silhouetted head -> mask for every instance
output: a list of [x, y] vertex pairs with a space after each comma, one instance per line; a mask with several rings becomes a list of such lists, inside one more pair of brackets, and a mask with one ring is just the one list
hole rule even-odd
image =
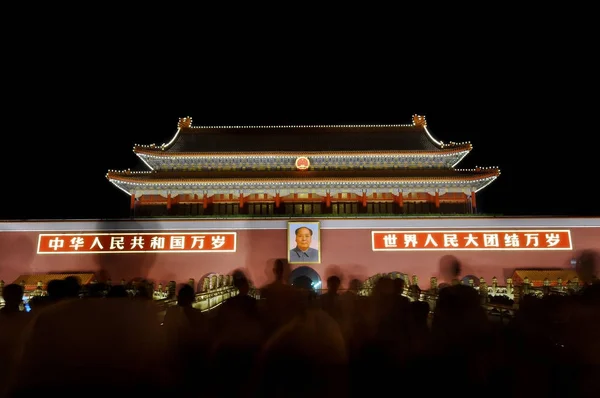
[[[100, 298], [105, 296], [108, 289], [107, 285], [103, 283], [92, 283], [87, 285], [88, 297]], [[73, 289], [68, 291], [66, 297], [71, 298], [75, 298], [79, 297], [78, 290], [75, 290], [74, 286], [69, 287], [66, 289]]]
[[146, 280], [143, 280], [137, 284], [136, 288], [137, 294], [136, 292], [136, 297], [143, 299], [152, 299], [153, 293], [153, 288], [150, 282]]
[[53, 300], [58, 300], [66, 297], [67, 293], [67, 288], [66, 281], [61, 279], [53, 279], [48, 282], [47, 289], [48, 297]]
[[439, 266], [440, 270], [440, 274], [443, 280], [447, 282], [458, 278], [462, 271], [462, 268], [459, 260], [455, 256], [449, 255], [445, 255], [440, 259]]
[[275, 260], [273, 270], [274, 275], [276, 280], [278, 281], [282, 281], [284, 280], [284, 276], [286, 272], [286, 269], [290, 267], [286, 259], [279, 258]]
[[469, 286], [460, 284], [458, 285], [450, 286], [440, 290], [439, 296], [436, 305], [436, 312], [446, 311], [454, 313], [457, 313], [481, 308], [479, 295], [475, 289]]
[[403, 278], [395, 278], [397, 279], [393, 279], [394, 289], [394, 293], [399, 295], [403, 293], [404, 291], [405, 282]]
[[124, 286], [120, 285], [114, 285], [116, 286], [111, 286], [106, 296], [108, 298], [124, 298], [129, 297], [129, 294]]
[[246, 278], [246, 275], [243, 270], [239, 269], [235, 269], [237, 270], [233, 271], [232, 276], [234, 280], [240, 278]]
[[327, 286], [328, 292], [334, 293], [335, 295], [339, 289], [341, 283], [341, 279], [337, 276], [333, 275], [327, 278]]
[[242, 295], [247, 295], [249, 291], [249, 284], [248, 280], [245, 275], [242, 274], [241, 276], [234, 277], [233, 282], [234, 287], [235, 287], [239, 290], [239, 294]]
[[356, 279], [352, 279], [349, 284], [349, 291], [351, 291], [357, 293], [360, 289], [362, 284], [361, 284], [360, 280]]
[[177, 298], [177, 305], [185, 307], [192, 306], [195, 300], [195, 295], [194, 288], [187, 284], [180, 288]]
[[597, 279], [596, 272], [597, 265], [599, 262], [599, 254], [595, 251], [590, 249], [586, 249], [581, 252], [577, 258], [576, 269], [579, 279], [584, 283], [590, 283]]
[[394, 294], [394, 283], [392, 279], [386, 276], [387, 277], [382, 277], [378, 279], [373, 290], [373, 295], [379, 297], [388, 297]]
[[81, 286], [81, 283], [79, 278], [75, 276], [69, 276], [64, 279], [65, 289], [65, 293], [66, 297], [78, 297], [79, 295], [80, 290]]
[[17, 284], [9, 284], [4, 287], [2, 291], [2, 295], [4, 299], [6, 308], [18, 309], [23, 300], [24, 291], [23, 287]]

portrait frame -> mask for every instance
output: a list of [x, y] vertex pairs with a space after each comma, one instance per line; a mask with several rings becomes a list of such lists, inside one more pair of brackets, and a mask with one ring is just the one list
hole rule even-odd
[[[287, 228], [287, 248], [288, 256], [287, 254], [288, 263], [293, 264], [321, 264], [321, 234], [320, 221], [288, 221]], [[308, 228], [312, 233], [312, 237], [309, 252], [314, 253], [311, 249], [315, 249], [317, 251], [316, 255], [316, 259], [309, 258], [308, 260], [303, 260], [300, 253], [296, 249], [297, 246], [296, 241], [296, 230], [303, 227]]]

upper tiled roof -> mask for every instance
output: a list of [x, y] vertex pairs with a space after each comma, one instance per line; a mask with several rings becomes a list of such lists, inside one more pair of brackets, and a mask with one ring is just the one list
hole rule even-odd
[[155, 150], [171, 153], [193, 152], [197, 153], [216, 152], [290, 152], [305, 151], [309, 152], [368, 151], [438, 151], [444, 147], [451, 147], [456, 144], [444, 144], [432, 137], [427, 128], [425, 117], [414, 115], [412, 124], [402, 125], [335, 125], [313, 126], [220, 126], [198, 127], [192, 126], [190, 117], [180, 119], [177, 133], [169, 143], [161, 145], [136, 146], [136, 149]]

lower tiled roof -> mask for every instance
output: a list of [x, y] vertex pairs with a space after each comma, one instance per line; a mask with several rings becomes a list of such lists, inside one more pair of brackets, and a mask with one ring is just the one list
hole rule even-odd
[[349, 180], [381, 178], [423, 179], [428, 180], [445, 179], [478, 179], [488, 177], [494, 177], [499, 175], [499, 171], [496, 167], [476, 170], [432, 169], [396, 169], [374, 170], [323, 170], [289, 171], [268, 170], [260, 171], [194, 171], [131, 173], [126, 171], [120, 172], [108, 172], [107, 177], [121, 180], [140, 181], [177, 181], [212, 180], [257, 180], [270, 179], [275, 180], [298, 179], [302, 180], [321, 179]]

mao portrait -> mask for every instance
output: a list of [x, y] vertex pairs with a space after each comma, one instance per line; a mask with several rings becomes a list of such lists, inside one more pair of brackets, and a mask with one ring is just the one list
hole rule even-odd
[[290, 264], [307, 263], [321, 263], [320, 250], [320, 222], [288, 222], [288, 261]]

